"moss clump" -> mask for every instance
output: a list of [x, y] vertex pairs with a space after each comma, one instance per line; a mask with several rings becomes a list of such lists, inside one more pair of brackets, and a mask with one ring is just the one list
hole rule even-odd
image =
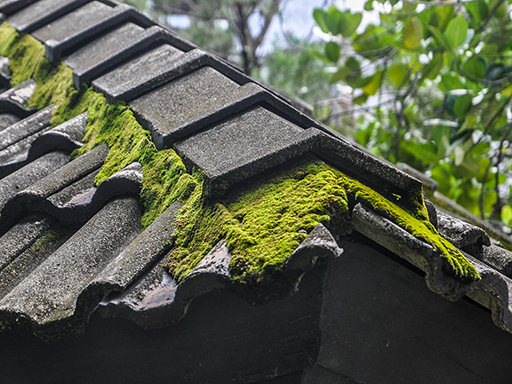
[[38, 252], [45, 249], [48, 244], [51, 243], [58, 241], [61, 237], [61, 234], [56, 231], [52, 230], [48, 230], [38, 239], [37, 239], [35, 245], [34, 243], [33, 250], [36, 252]]
[[174, 243], [176, 247], [171, 253], [167, 266], [172, 274], [179, 280], [186, 276], [221, 238], [226, 238], [228, 248], [233, 256], [230, 265], [230, 270], [235, 280], [246, 283], [259, 283], [272, 281], [275, 274], [281, 272], [287, 258], [300, 244], [311, 230], [321, 222], [327, 224], [332, 221], [336, 221], [336, 227], [343, 227], [348, 216], [348, 204], [345, 191], [336, 181], [335, 173], [321, 161], [294, 169], [276, 177], [263, 185], [254, 188], [241, 194], [224, 204], [218, 203], [209, 204], [202, 197], [202, 184], [199, 184], [191, 198], [184, 207], [177, 224], [177, 235]]
[[44, 80], [53, 69], [50, 63], [45, 59], [44, 54], [45, 50], [43, 45], [30, 35], [19, 35], [17, 31], [5, 22], [0, 25], [0, 56], [7, 56], [10, 60], [9, 64], [11, 71], [11, 85], [15, 86], [31, 78], [35, 80], [38, 84]]
[[378, 193], [355, 180], [342, 176], [342, 182], [348, 193], [357, 201], [372, 208], [379, 213], [404, 229], [415, 237], [424, 241], [439, 251], [445, 262], [445, 268], [448, 273], [465, 283], [480, 280], [480, 277], [475, 268], [451, 243], [442, 237], [428, 219], [428, 213], [421, 217], [406, 211], [390, 201], [384, 198]]

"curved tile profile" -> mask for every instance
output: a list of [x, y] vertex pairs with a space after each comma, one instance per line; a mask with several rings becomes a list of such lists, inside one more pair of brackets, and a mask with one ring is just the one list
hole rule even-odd
[[304, 273], [313, 267], [319, 258], [336, 257], [340, 256], [343, 251], [329, 232], [323, 225], [319, 224], [289, 257], [279, 285], [271, 286], [246, 288], [233, 282], [229, 269], [229, 264], [232, 256], [226, 246], [225, 240], [221, 240], [197, 265], [179, 284], [164, 270], [161, 262], [154, 266], [150, 272], [139, 281], [121, 294], [109, 297], [101, 303], [99, 310], [104, 317], [112, 316], [126, 318], [145, 328], [158, 328], [180, 320], [185, 314], [190, 303], [194, 298], [214, 290], [221, 290], [231, 292], [254, 304], [260, 304], [284, 298], [296, 292], [297, 288]]
[[140, 209], [137, 199], [130, 197], [124, 197], [112, 201], [106, 205], [91, 219], [29, 275], [0, 300], [0, 322], [4, 328], [20, 326], [24, 323], [41, 337], [57, 337], [62, 334], [80, 330], [84, 325], [91, 311], [98, 303], [77, 303], [78, 298], [91, 281], [108, 265], [109, 261], [118, 255], [140, 231]]
[[365, 207], [359, 204], [353, 209], [353, 225], [356, 230], [381, 245], [408, 261], [426, 273], [425, 279], [430, 289], [452, 301], [458, 300], [464, 296], [468, 296], [491, 310], [493, 320], [497, 326], [512, 333], [512, 307], [510, 303], [510, 299], [512, 292], [512, 280], [469, 254], [463, 254], [476, 268], [482, 280], [468, 284], [464, 284], [450, 277], [444, 272], [442, 259], [438, 251], [429, 245], [417, 239], [396, 225]]
[[37, 110], [33, 109], [27, 109], [25, 105], [34, 92], [37, 83], [31, 78], [15, 87], [11, 88], [0, 94], [0, 113], [11, 113], [21, 118], [25, 118], [33, 114]]
[[[62, 151], [70, 154], [74, 149], [81, 147], [86, 125], [87, 113], [84, 113], [52, 129], [50, 128], [51, 110], [43, 110], [45, 116], [41, 116], [37, 113], [22, 122], [29, 122], [33, 125], [29, 129], [21, 123], [13, 126], [4, 131], [15, 131], [10, 136], [18, 136], [19, 140], [0, 151], [0, 177], [7, 175], [49, 152], [56, 151]], [[0, 139], [2, 136], [2, 132], [0, 132]], [[39, 121], [44, 119], [44, 123]], [[27, 133], [29, 136], [24, 137]]]
[[[145, 29], [140, 26], [130, 22], [127, 22], [111, 32], [110, 32], [86, 45], [65, 59], [65, 63], [73, 70], [73, 80], [76, 88], [79, 88], [82, 83], [88, 84], [92, 80], [99, 77], [119, 65], [145, 52], [159, 44], [163, 46], [169, 45], [186, 52], [196, 47], [195, 46], [177, 35], [158, 26], [154, 26]], [[159, 51], [154, 51], [150, 58], [155, 59], [154, 54]]]
[[3, 207], [0, 218], [0, 230], [5, 231], [24, 216], [28, 214], [41, 213], [55, 218], [63, 225], [77, 225], [92, 217], [105, 203], [113, 198], [124, 195], [139, 195], [142, 183], [142, 166], [138, 163], [132, 163], [103, 182], [95, 188], [94, 178], [108, 153], [106, 146], [101, 146], [78, 158], [13, 196]]

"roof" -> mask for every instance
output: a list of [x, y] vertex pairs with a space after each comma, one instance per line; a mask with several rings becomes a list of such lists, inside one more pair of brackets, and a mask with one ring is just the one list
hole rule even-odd
[[[7, 62], [15, 72], [17, 63], [14, 53], [0, 61], [0, 146], [0, 322], [3, 329], [24, 327], [48, 340], [83, 331], [92, 311], [128, 318], [145, 328], [158, 327], [180, 320], [192, 298], [215, 289], [229, 290], [253, 302], [263, 302], [294, 293], [302, 274], [314, 266], [318, 258], [337, 257], [342, 253], [342, 237], [354, 230], [395, 253], [425, 272], [428, 288], [454, 301], [466, 295], [492, 310], [495, 324], [512, 333], [510, 298], [512, 254], [480, 229], [428, 204], [429, 216], [424, 211], [421, 181], [363, 150], [293, 107], [287, 99], [241, 73], [236, 67], [202, 50], [129, 7], [109, 0], [0, 0], [0, 11], [6, 21], [0, 33], [10, 34], [12, 25], [20, 34], [29, 34], [40, 42], [51, 68], [38, 57], [39, 74], [11, 88]], [[232, 202], [251, 195], [249, 191], [288, 179], [302, 180], [290, 172], [309, 173], [309, 164], [326, 164], [346, 190], [338, 190], [336, 207], [350, 218], [346, 228], [336, 227], [336, 220], [317, 218], [307, 231], [294, 229], [292, 247], [269, 276], [280, 284], [243, 284], [233, 273], [240, 260], [233, 235], [243, 243], [236, 227], [225, 238], [206, 241], [207, 248], [190, 266], [178, 258], [174, 276], [168, 273], [170, 253], [177, 252], [176, 231], [184, 231], [178, 219], [204, 201], [217, 216]], [[155, 200], [147, 183], [150, 178], [171, 187], [158, 195], [166, 209], [144, 229], [140, 218], [153, 208], [139, 204]], [[135, 149], [135, 138], [147, 134], [114, 131], [135, 124], [130, 116], [150, 132], [151, 140]], [[98, 134], [117, 137], [93, 148], [92, 126], [102, 125]], [[56, 79], [71, 69], [70, 88], [60, 89]], [[463, 252], [463, 257], [433, 231], [432, 226]], [[421, 234], [407, 220], [421, 223]], [[189, 239], [181, 246], [186, 258], [187, 244], [195, 244]], [[163, 174], [149, 175], [159, 165]], [[476, 274], [468, 278], [463, 274], [474, 268]], [[100, 93], [111, 106], [97, 100]], [[332, 206], [317, 208], [326, 213]], [[232, 223], [233, 216], [220, 223]]]

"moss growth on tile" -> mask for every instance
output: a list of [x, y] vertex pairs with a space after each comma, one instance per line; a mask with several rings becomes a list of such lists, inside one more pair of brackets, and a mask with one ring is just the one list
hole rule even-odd
[[44, 57], [44, 45], [29, 35], [20, 35], [6, 23], [0, 24], [0, 55], [9, 57], [12, 76], [12, 86], [32, 78], [37, 82], [37, 87], [28, 103], [29, 107], [43, 108], [53, 104], [57, 105], [52, 118], [52, 126], [56, 126], [86, 111], [89, 113], [84, 141], [85, 145], [73, 153], [74, 158], [101, 144], [108, 144], [109, 154], [95, 181], [98, 184], [136, 160], [143, 165], [143, 184], [141, 198], [144, 208], [142, 220], [143, 229], [150, 224], [176, 200], [185, 201], [191, 194], [197, 183], [196, 178], [188, 174], [182, 161], [173, 150], [157, 151], [150, 137], [150, 133], [142, 128], [124, 103], [108, 104], [103, 95], [96, 93], [90, 88], [75, 89], [72, 80], [72, 70], [63, 63], [54, 68]]
[[425, 206], [412, 212], [406, 211], [368, 187], [321, 162], [314, 162], [278, 176], [263, 185], [240, 194], [233, 201], [209, 203], [203, 197], [202, 184], [198, 185], [191, 198], [183, 208], [179, 218], [173, 250], [166, 265], [177, 280], [183, 279], [221, 239], [226, 238], [226, 245], [233, 256], [230, 265], [230, 271], [236, 281], [244, 283], [267, 283], [273, 281], [273, 277], [284, 269], [285, 261], [318, 223], [340, 229], [342, 233], [348, 232], [350, 217], [349, 201], [363, 203], [389, 219], [416, 237], [426, 242], [438, 250], [445, 261], [446, 271], [464, 283], [480, 280], [475, 267], [450, 243], [439, 235], [428, 219]]
[[177, 235], [174, 242], [175, 248], [171, 253], [167, 266], [172, 274], [179, 280], [185, 277], [221, 238], [226, 238], [228, 248], [233, 256], [230, 265], [230, 271], [236, 281], [247, 283], [270, 283], [275, 275], [283, 270], [286, 259], [301, 243], [310, 231], [321, 222], [327, 224], [335, 220], [338, 228], [350, 225], [346, 221], [348, 210], [348, 204], [345, 192], [336, 182], [335, 175], [327, 165], [318, 162], [290, 170], [261, 185], [239, 195], [232, 201], [209, 203], [205, 200], [202, 191], [202, 183], [198, 185], [191, 198], [183, 208], [177, 224]]
[[418, 211], [414, 212], [408, 212], [358, 181], [344, 176], [341, 180], [348, 194], [353, 196], [354, 200], [373, 209], [399, 226], [415, 237], [429, 244], [438, 251], [445, 261], [445, 271], [455, 277], [462, 282], [467, 283], [480, 280], [481, 278], [475, 268], [462, 254], [457, 248], [448, 241], [442, 237], [428, 219], [428, 213], [425, 206], [426, 216], [418, 216]]

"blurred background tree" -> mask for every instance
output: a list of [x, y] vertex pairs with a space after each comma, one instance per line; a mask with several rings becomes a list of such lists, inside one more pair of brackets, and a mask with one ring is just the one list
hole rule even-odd
[[264, 40], [273, 19], [279, 12], [280, 4], [285, 0], [141, 0], [125, 0], [125, 2], [143, 11], [154, 19], [173, 27], [172, 22], [180, 22], [179, 16], [185, 16], [181, 21], [181, 28], [177, 31], [185, 37], [199, 46], [213, 52], [226, 59], [230, 58], [242, 67], [246, 74], [251, 75], [261, 64], [257, 52]]

